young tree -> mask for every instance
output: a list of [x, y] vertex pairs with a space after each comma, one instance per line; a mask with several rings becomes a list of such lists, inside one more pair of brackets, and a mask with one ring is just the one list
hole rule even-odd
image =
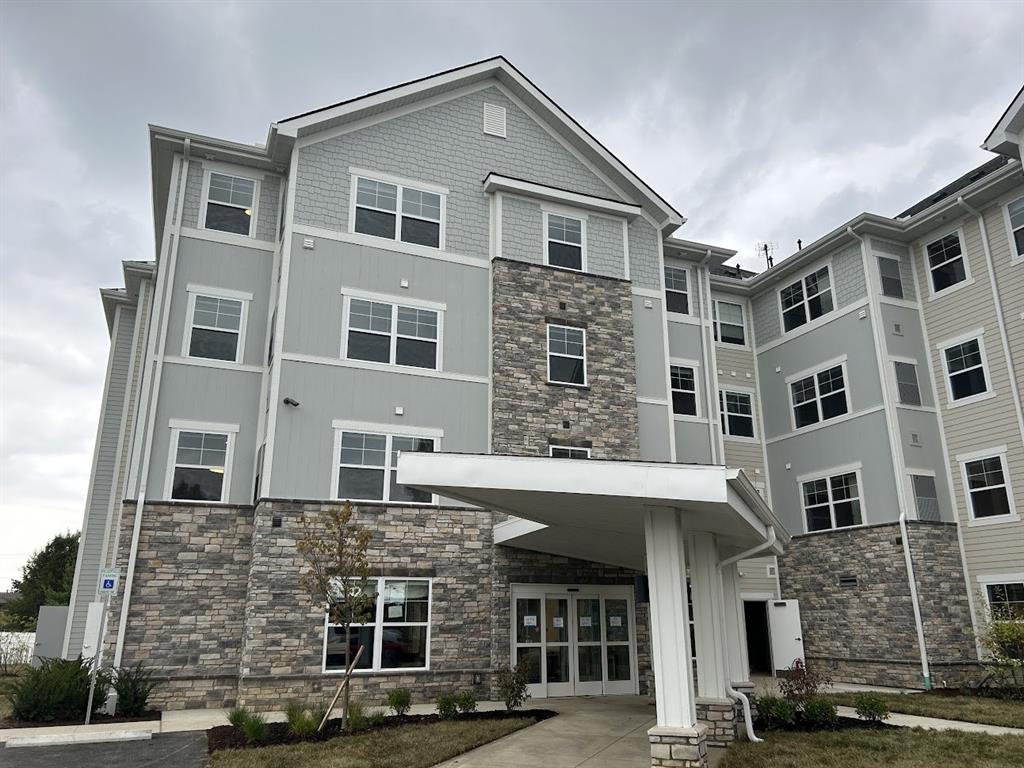
[[6, 611], [11, 620], [27, 631], [34, 631], [40, 605], [65, 605], [69, 603], [73, 584], [79, 541], [79, 533], [58, 534], [41, 550], [34, 553], [22, 569], [21, 579], [12, 580], [13, 590], [19, 594], [7, 607]]
[[[307, 569], [300, 577], [300, 584], [315, 605], [324, 607], [332, 624], [340, 625], [343, 629], [346, 670], [351, 663], [352, 644], [351, 625], [365, 622], [372, 617], [376, 604], [376, 597], [370, 577], [371, 571], [368, 559], [368, 549], [373, 535], [354, 522], [354, 512], [350, 503], [346, 502], [340, 506], [332, 506], [312, 520], [306, 515], [303, 519], [303, 536], [297, 543], [297, 548], [306, 561]], [[343, 727], [347, 728], [351, 686], [342, 681], [345, 688], [343, 711]]]

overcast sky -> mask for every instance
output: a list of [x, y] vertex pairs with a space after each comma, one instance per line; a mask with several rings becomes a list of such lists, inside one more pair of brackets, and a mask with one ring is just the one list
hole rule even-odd
[[1024, 5], [1020, 1], [948, 3], [575, 3], [316, 3], [21, 3], [0, 1], [0, 464], [0, 589], [4, 589], [29, 554], [56, 533], [81, 526], [109, 342], [97, 288], [121, 285], [120, 260], [154, 258], [146, 127], [150, 122], [244, 142], [263, 142], [271, 121], [501, 52], [690, 219], [677, 235], [737, 249], [745, 266], [760, 268], [752, 249], [757, 240], [779, 243], [778, 259], [863, 211], [893, 215], [987, 158], [978, 146], [1024, 80]]

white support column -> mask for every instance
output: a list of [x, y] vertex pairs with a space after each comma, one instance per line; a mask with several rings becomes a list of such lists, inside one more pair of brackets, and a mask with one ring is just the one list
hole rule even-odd
[[725, 613], [726, 663], [731, 683], [749, 682], [750, 678], [744, 611], [740, 590], [738, 564], [734, 563], [721, 569], [723, 600]]
[[689, 536], [693, 555], [690, 567], [696, 647], [698, 696], [711, 699], [727, 699], [727, 693], [725, 685], [726, 669], [726, 642], [723, 624], [722, 595], [717, 566], [718, 560], [717, 542], [714, 536], [708, 533], [694, 533]]
[[692, 728], [696, 722], [692, 670], [690, 661], [686, 572], [685, 542], [681, 512], [669, 509], [652, 509], [645, 512], [645, 530], [648, 579], [649, 583], [652, 659], [655, 681], [657, 723], [659, 727]]

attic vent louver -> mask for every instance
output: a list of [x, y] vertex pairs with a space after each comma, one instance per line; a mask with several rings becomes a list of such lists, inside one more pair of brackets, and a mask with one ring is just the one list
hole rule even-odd
[[485, 103], [483, 113], [483, 125], [484, 133], [489, 135], [506, 138], [506, 109], [501, 106]]

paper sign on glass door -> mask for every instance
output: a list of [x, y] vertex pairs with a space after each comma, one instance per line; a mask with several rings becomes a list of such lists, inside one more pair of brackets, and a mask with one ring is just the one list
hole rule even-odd
[[564, 618], [560, 617], [553, 617], [553, 628], [564, 628]]
[[609, 616], [609, 627], [622, 627], [622, 617], [618, 616]]
[[527, 615], [523, 617], [523, 625], [526, 627], [537, 627], [537, 616], [533, 615]]
[[579, 623], [580, 627], [592, 627], [592, 617], [588, 616], [579, 616]]

